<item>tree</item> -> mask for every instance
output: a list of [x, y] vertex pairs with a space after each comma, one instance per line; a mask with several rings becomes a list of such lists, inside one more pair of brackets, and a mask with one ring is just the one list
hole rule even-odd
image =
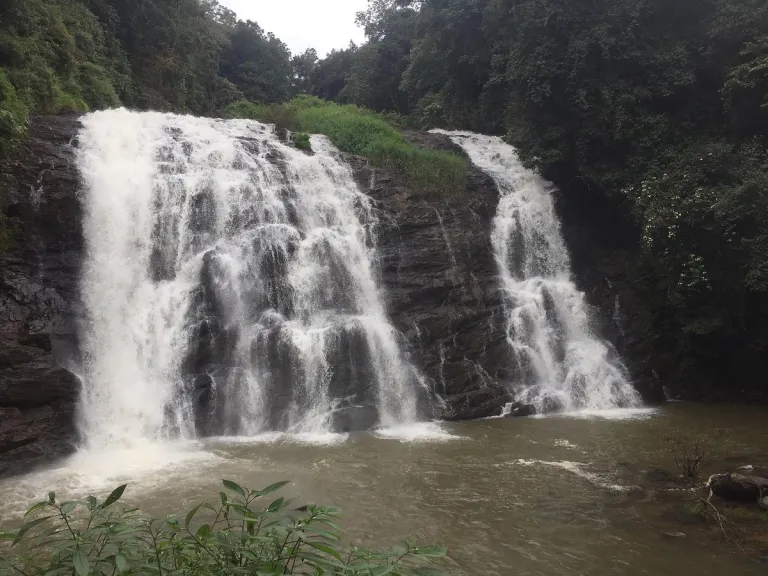
[[401, 78], [407, 68], [413, 41], [415, 37], [418, 12], [411, 7], [411, 3], [398, 0], [375, 0], [370, 3], [368, 12], [358, 13], [357, 22], [365, 27], [369, 42], [356, 51], [354, 62], [346, 78], [347, 83], [341, 95], [344, 100], [379, 111], [386, 110], [393, 110], [404, 114], [409, 112], [407, 97], [400, 89]]
[[349, 48], [342, 50], [334, 50], [325, 58], [318, 61], [311, 75], [311, 84], [313, 88], [313, 94], [321, 98], [337, 102], [341, 101], [341, 95], [346, 85], [348, 76], [354, 64], [358, 48], [354, 43], [350, 43]]
[[291, 60], [292, 75], [291, 78], [291, 94], [294, 96], [298, 94], [314, 94], [313, 81], [316, 76], [315, 71], [319, 61], [315, 48], [311, 48], [306, 50], [303, 54], [294, 56]]
[[285, 45], [271, 33], [267, 34], [255, 21], [240, 21], [228, 34], [229, 43], [224, 49], [220, 59], [220, 69], [222, 76], [238, 87], [249, 100], [261, 102], [278, 102], [289, 98], [291, 71], [290, 53]]

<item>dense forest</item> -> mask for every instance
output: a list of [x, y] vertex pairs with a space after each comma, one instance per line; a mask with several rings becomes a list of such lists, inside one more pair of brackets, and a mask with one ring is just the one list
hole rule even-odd
[[580, 194], [600, 194], [631, 216], [634, 237], [641, 254], [642, 290], [651, 317], [646, 337], [660, 348], [674, 351], [690, 381], [718, 374], [751, 375], [768, 352], [768, 327], [761, 322], [768, 310], [768, 3], [761, 0], [369, 0], [368, 10], [357, 15], [369, 41], [332, 52], [321, 60], [313, 49], [294, 56], [279, 39], [212, 0], [3, 0], [0, 13], [0, 147], [23, 137], [27, 115], [103, 108], [117, 105], [219, 116], [231, 104], [245, 99], [261, 103], [283, 102], [300, 93], [399, 115], [417, 127], [454, 127], [501, 135], [518, 149], [524, 161], [554, 181], [574, 202]]
[[235, 14], [212, 0], [3, 0], [0, 9], [0, 134], [11, 135], [22, 133], [28, 113], [54, 113], [104, 108], [122, 104], [131, 108], [164, 110], [209, 115], [242, 98], [268, 102], [286, 100], [291, 94], [291, 61], [289, 49], [273, 35], [266, 32], [255, 22], [238, 20]]

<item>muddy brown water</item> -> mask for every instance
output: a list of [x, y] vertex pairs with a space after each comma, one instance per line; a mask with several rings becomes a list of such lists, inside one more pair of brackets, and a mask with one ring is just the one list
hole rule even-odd
[[[663, 436], [679, 429], [707, 434], [715, 428], [727, 431], [717, 439], [717, 452], [703, 474], [729, 468], [768, 464], [768, 411], [764, 408], [670, 404], [657, 410], [603, 415], [562, 416], [435, 425], [400, 432], [395, 438], [361, 435], [345, 438], [304, 438], [299, 441], [278, 436], [249, 440], [217, 439], [182, 445], [140, 445], [100, 455], [78, 455], [61, 468], [0, 481], [0, 520], [8, 526], [21, 510], [54, 488], [63, 496], [81, 496], [91, 492], [103, 495], [120, 482], [129, 481], [127, 500], [156, 515], [185, 511], [201, 500], [216, 501], [222, 477], [256, 489], [285, 478], [293, 481], [285, 491], [299, 502], [337, 505], [343, 509], [345, 532], [349, 542], [367, 546], [388, 546], [403, 538], [449, 547], [448, 571], [462, 575], [650, 574], [676, 576], [682, 574], [737, 576], [768, 573], [768, 565], [734, 552], [714, 537], [702, 537], [701, 531], [659, 520], [642, 497], [627, 505], [632, 486], [642, 486], [652, 469], [674, 469]], [[687, 537], [671, 538], [663, 533], [683, 531]]]

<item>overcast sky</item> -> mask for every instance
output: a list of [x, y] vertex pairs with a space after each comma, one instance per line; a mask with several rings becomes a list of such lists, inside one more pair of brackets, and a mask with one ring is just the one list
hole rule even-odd
[[352, 39], [359, 45], [364, 39], [363, 31], [354, 24], [356, 12], [366, 8], [368, 0], [220, 0], [220, 3], [235, 11], [240, 19], [256, 21], [265, 31], [272, 32], [288, 46], [293, 54], [303, 53], [306, 49], [312, 47], [316, 49], [321, 58], [335, 48], [345, 48]]

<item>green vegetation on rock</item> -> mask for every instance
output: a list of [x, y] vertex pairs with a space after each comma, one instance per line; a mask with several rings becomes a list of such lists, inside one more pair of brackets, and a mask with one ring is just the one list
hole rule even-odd
[[338, 522], [340, 511], [335, 507], [306, 506], [294, 510], [289, 499], [272, 495], [288, 483], [280, 482], [258, 491], [248, 490], [231, 481], [225, 480], [216, 505], [200, 504], [182, 516], [151, 519], [137, 510], [120, 507], [118, 503], [127, 486], [120, 486], [101, 504], [92, 495], [82, 501], [59, 502], [54, 493], [30, 509], [25, 516], [28, 520], [21, 528], [0, 533], [0, 542], [10, 543], [11, 547], [0, 546], [0, 572], [26, 575], [65, 574], [76, 576], [106, 576], [143, 574], [149, 576], [160, 576], [178, 574], [208, 576], [304, 574], [334, 576], [369, 576], [374, 574], [400, 576], [439, 576], [443, 573], [425, 566], [434, 559], [445, 556], [445, 549], [433, 546], [417, 547], [403, 542], [382, 553], [342, 546]]
[[417, 148], [408, 142], [403, 135], [386, 120], [368, 110], [352, 105], [341, 105], [302, 95], [284, 104], [263, 105], [246, 102], [238, 102], [228, 107], [223, 114], [228, 118], [248, 118], [276, 124], [285, 129], [326, 135], [336, 147], [345, 152], [366, 157], [376, 166], [391, 170], [400, 175], [413, 190], [425, 195], [460, 194], [465, 188], [467, 172], [467, 160], [455, 153]]
[[298, 132], [292, 134], [292, 141], [297, 148], [303, 150], [308, 151], [312, 151], [311, 144], [310, 135], [304, 132]]

